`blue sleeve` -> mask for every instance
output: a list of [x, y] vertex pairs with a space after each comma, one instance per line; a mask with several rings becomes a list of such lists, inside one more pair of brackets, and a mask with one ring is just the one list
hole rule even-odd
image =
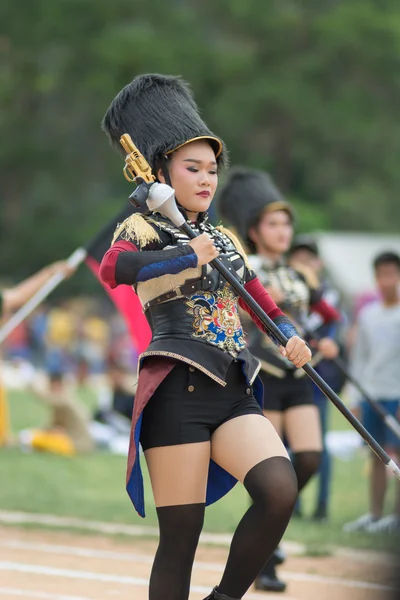
[[[280, 316], [273, 319], [275, 324], [284, 336], [288, 339], [295, 336], [299, 335], [295, 327], [289, 319], [288, 317], [284, 316]], [[276, 345], [281, 346], [280, 342], [273, 336], [270, 336]]]
[[188, 268], [196, 268], [198, 260], [197, 256], [193, 249], [190, 245], [182, 245], [170, 249], [149, 251], [133, 251], [121, 252], [117, 259], [115, 270], [116, 280], [117, 284], [122, 284], [133, 285], [137, 282], [143, 282], [167, 274], [175, 274]]
[[162, 261], [153, 263], [141, 268], [137, 275], [137, 281], [142, 282], [159, 277], [166, 274], [176, 274], [184, 270], [191, 268], [195, 268], [197, 265], [197, 255], [193, 250], [191, 253], [179, 256]]

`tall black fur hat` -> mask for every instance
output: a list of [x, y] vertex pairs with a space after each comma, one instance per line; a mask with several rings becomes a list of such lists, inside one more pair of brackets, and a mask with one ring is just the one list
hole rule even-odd
[[293, 253], [297, 250], [301, 250], [304, 249], [309, 251], [317, 257], [319, 257], [319, 251], [317, 243], [314, 237], [307, 235], [299, 235], [293, 240], [291, 248], [289, 253]]
[[223, 141], [211, 132], [201, 118], [191, 90], [188, 84], [179, 77], [156, 74], [146, 74], [137, 77], [120, 91], [112, 102], [103, 119], [102, 128], [107, 134], [113, 146], [125, 155], [120, 143], [120, 139], [123, 134], [128, 133], [137, 147], [147, 160], [155, 173], [157, 169], [160, 159], [189, 142], [198, 139], [208, 140], [215, 153], [218, 164], [224, 165], [226, 161], [226, 151]]
[[270, 176], [265, 172], [242, 167], [234, 167], [229, 171], [227, 180], [220, 190], [217, 199], [219, 213], [224, 221], [234, 227], [236, 231], [245, 243], [250, 244], [248, 232], [251, 227], [257, 225], [265, 211], [286, 210], [293, 221], [294, 215], [292, 207], [285, 199], [273, 182]]

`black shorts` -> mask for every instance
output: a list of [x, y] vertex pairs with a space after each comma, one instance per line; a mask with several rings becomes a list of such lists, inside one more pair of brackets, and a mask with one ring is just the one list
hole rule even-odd
[[294, 407], [304, 405], [314, 405], [313, 388], [312, 381], [305, 375], [299, 378], [294, 377], [294, 372], [289, 372], [284, 379], [278, 378], [261, 370], [259, 374], [264, 386], [264, 409], [266, 410], [282, 412]]
[[140, 440], [143, 450], [150, 448], [198, 442], [209, 441], [214, 431], [225, 422], [236, 417], [249, 414], [263, 415], [262, 411], [253, 394], [253, 389], [247, 385], [246, 380], [239, 362], [232, 362], [227, 374], [227, 383], [225, 387], [216, 382], [199, 370], [182, 362], [177, 362], [177, 364], [159, 386], [143, 411]]

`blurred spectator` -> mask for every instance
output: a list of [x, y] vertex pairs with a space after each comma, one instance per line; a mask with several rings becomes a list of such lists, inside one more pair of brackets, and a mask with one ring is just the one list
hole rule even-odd
[[44, 305], [37, 308], [28, 321], [29, 337], [29, 341], [30, 345], [32, 362], [36, 365], [40, 365], [44, 363], [46, 346], [46, 334], [48, 326], [48, 308]]
[[50, 373], [65, 372], [71, 371], [73, 366], [72, 351], [72, 347], [76, 333], [76, 323], [75, 316], [65, 303], [57, 307], [51, 308], [48, 314], [45, 341], [45, 370]]
[[138, 355], [133, 343], [132, 338], [127, 329], [124, 321], [119, 314], [115, 314], [111, 322], [111, 340], [108, 352], [108, 364], [114, 363], [124, 368], [127, 372], [136, 373], [138, 359]]
[[[61, 272], [70, 274], [71, 270], [65, 261], [58, 261], [46, 267], [14, 287], [4, 289], [0, 291], [0, 323], [3, 318], [8, 318], [11, 313], [16, 310], [24, 304], [55, 274]], [[0, 377], [0, 446], [8, 442], [10, 429], [9, 422], [9, 410], [5, 390]], [[15, 345], [19, 347], [19, 356], [24, 355], [27, 345], [27, 340], [25, 335], [26, 329], [26, 323], [20, 325], [14, 333], [14, 337]]]
[[79, 325], [79, 333], [78, 338], [75, 343], [74, 354], [79, 364], [86, 364], [88, 372], [92, 374], [97, 374], [105, 372], [106, 368], [106, 357], [110, 340], [110, 329], [106, 320], [95, 314], [91, 314], [83, 318]]
[[115, 313], [110, 321], [110, 330], [111, 342], [108, 349], [107, 362], [107, 383], [100, 391], [98, 397], [98, 406], [93, 416], [92, 433], [97, 443], [111, 451], [126, 454], [128, 450], [133, 405], [136, 388], [136, 377], [138, 356], [133, 345], [131, 336], [127, 331], [126, 326], [120, 315]]
[[[319, 471], [318, 493], [316, 505], [313, 515], [314, 520], [325, 520], [328, 516], [328, 512], [332, 474], [332, 460], [326, 445], [326, 438], [329, 421], [329, 401], [317, 386], [313, 384], [314, 400], [319, 409], [320, 419], [323, 438], [323, 449]], [[326, 276], [324, 264], [320, 256], [316, 242], [309, 236], [299, 236], [293, 243], [290, 253], [290, 262], [293, 266], [302, 265], [311, 269], [317, 276], [323, 290], [323, 298], [334, 307], [340, 309], [340, 295], [332, 286]], [[330, 338], [338, 342], [343, 356], [343, 346], [339, 344], [340, 331], [337, 323], [324, 325], [322, 318], [318, 313], [311, 313], [305, 324], [307, 332], [315, 333], [318, 338]], [[344, 383], [343, 376], [332, 360], [323, 359], [315, 366], [316, 370], [336, 393], [340, 392]], [[297, 514], [301, 514], [300, 501], [296, 508]]]
[[98, 406], [94, 414], [94, 420], [107, 425], [113, 430], [109, 433], [122, 434], [129, 434], [133, 407], [135, 388], [131, 373], [127, 373], [125, 369], [117, 364], [110, 364], [107, 375], [108, 379], [107, 386], [100, 391], [98, 399]]
[[24, 321], [16, 326], [6, 339], [4, 345], [3, 356], [7, 359], [13, 360], [14, 359], [19, 359], [30, 360], [31, 356], [30, 341], [27, 321]]
[[31, 384], [31, 389], [37, 398], [49, 407], [50, 419], [48, 427], [41, 429], [23, 430], [20, 434], [20, 441], [23, 448], [65, 455], [73, 455], [93, 451], [94, 445], [90, 432], [89, 424], [90, 420], [88, 413], [85, 408], [74, 396], [71, 390], [66, 387], [62, 372], [53, 371], [49, 373], [49, 385], [44, 389], [35, 383]]
[[[380, 299], [369, 303], [360, 310], [357, 321], [356, 338], [351, 359], [352, 375], [361, 382], [370, 397], [380, 402], [385, 411], [394, 416], [399, 418], [400, 400], [400, 371], [399, 366], [400, 344], [400, 257], [392, 252], [385, 252], [376, 257], [374, 261], [375, 276]], [[370, 512], [362, 516], [355, 521], [345, 525], [344, 530], [348, 532], [363, 530], [374, 533], [400, 531], [400, 482], [396, 481], [397, 490], [395, 512], [383, 518], [385, 497], [387, 485], [387, 471], [385, 465], [371, 452], [372, 468], [370, 478]], [[365, 427], [386, 451], [400, 458], [400, 441], [386, 425], [379, 415], [360, 395], [356, 388], [350, 387], [354, 410], [361, 417]]]

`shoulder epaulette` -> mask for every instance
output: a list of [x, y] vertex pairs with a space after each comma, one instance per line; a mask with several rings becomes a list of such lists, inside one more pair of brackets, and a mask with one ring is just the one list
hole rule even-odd
[[132, 240], [138, 243], [140, 247], [144, 247], [151, 242], [156, 241], [161, 241], [156, 229], [151, 225], [151, 221], [145, 216], [139, 213], [134, 213], [126, 219], [117, 228], [114, 235], [112, 245], [117, 239], [120, 236], [127, 240]]

